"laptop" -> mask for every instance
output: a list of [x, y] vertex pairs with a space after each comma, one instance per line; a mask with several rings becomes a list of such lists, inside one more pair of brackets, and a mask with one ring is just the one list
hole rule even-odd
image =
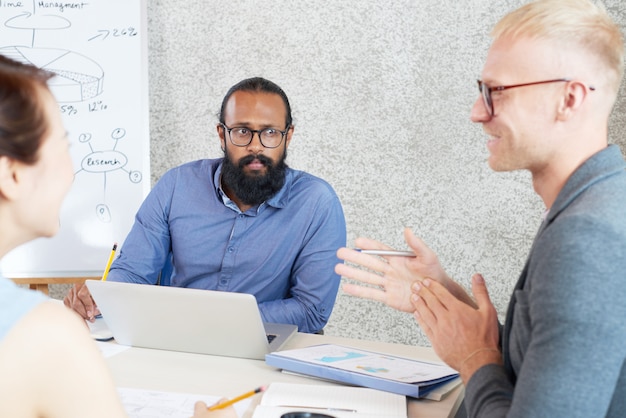
[[102, 315], [104, 321], [118, 344], [139, 347], [263, 360], [268, 353], [279, 350], [290, 337], [297, 332], [297, 325], [263, 323], [255, 297], [248, 294], [152, 285], [95, 280], [86, 280], [86, 284]]

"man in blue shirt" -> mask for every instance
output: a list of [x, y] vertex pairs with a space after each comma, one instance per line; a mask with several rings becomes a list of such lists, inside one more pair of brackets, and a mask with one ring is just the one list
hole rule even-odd
[[[301, 332], [319, 332], [327, 322], [335, 301], [340, 278], [332, 269], [338, 260], [335, 251], [346, 244], [346, 225], [340, 201], [331, 186], [325, 181], [310, 174], [289, 168], [285, 162], [288, 147], [294, 130], [288, 98], [279, 86], [263, 78], [252, 78], [241, 81], [229, 90], [222, 103], [217, 130], [225, 158], [193, 161], [170, 170], [159, 180], [138, 211], [135, 223], [109, 273], [107, 280], [151, 284], [157, 284], [162, 270], [171, 261], [172, 273], [163, 279], [173, 286], [254, 294], [257, 300], [263, 321], [296, 324]], [[97, 311], [85, 285], [71, 288], [64, 303], [89, 320]]]

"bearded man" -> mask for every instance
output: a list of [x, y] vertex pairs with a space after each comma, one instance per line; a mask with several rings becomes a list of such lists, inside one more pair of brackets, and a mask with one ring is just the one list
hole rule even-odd
[[[271, 81], [257, 77], [244, 80], [231, 87], [223, 99], [217, 130], [225, 157], [217, 159], [204, 159], [187, 163], [168, 171], [157, 183], [139, 209], [135, 222], [108, 274], [107, 280], [149, 284], [167, 284], [173, 286], [253, 294], [256, 298], [264, 322], [295, 324], [301, 332], [315, 333], [322, 330], [332, 311], [340, 280], [333, 268], [338, 261], [335, 251], [346, 244], [346, 224], [341, 204], [332, 187], [325, 181], [310, 174], [289, 168], [285, 162], [288, 147], [294, 131], [289, 101], [283, 90]], [[85, 285], [75, 285], [65, 298], [65, 304], [89, 320], [99, 313]]]

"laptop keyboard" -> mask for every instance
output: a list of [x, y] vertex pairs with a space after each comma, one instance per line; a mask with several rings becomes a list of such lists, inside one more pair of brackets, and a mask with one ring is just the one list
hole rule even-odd
[[267, 339], [268, 343], [271, 343], [277, 336], [278, 335], [270, 334], [266, 334]]

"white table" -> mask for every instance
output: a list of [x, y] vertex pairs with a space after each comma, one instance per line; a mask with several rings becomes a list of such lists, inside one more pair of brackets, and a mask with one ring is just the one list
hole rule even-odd
[[[221, 396], [232, 398], [253, 388], [275, 382], [289, 382], [305, 384], [331, 385], [335, 384], [323, 380], [285, 373], [266, 364], [262, 361], [137, 348], [132, 348], [106, 359], [112, 372], [117, 386], [173, 392], [194, 393]], [[432, 349], [428, 348], [327, 336], [298, 333], [288, 341], [284, 349], [296, 348], [325, 343], [339, 344], [356, 348], [387, 353], [409, 358], [439, 361]], [[409, 418], [428, 417], [447, 417], [454, 416], [463, 398], [463, 386], [459, 385], [444, 399], [440, 401], [408, 399]], [[258, 403], [260, 396], [256, 396], [244, 417], [248, 418], [252, 416], [254, 406]]]

